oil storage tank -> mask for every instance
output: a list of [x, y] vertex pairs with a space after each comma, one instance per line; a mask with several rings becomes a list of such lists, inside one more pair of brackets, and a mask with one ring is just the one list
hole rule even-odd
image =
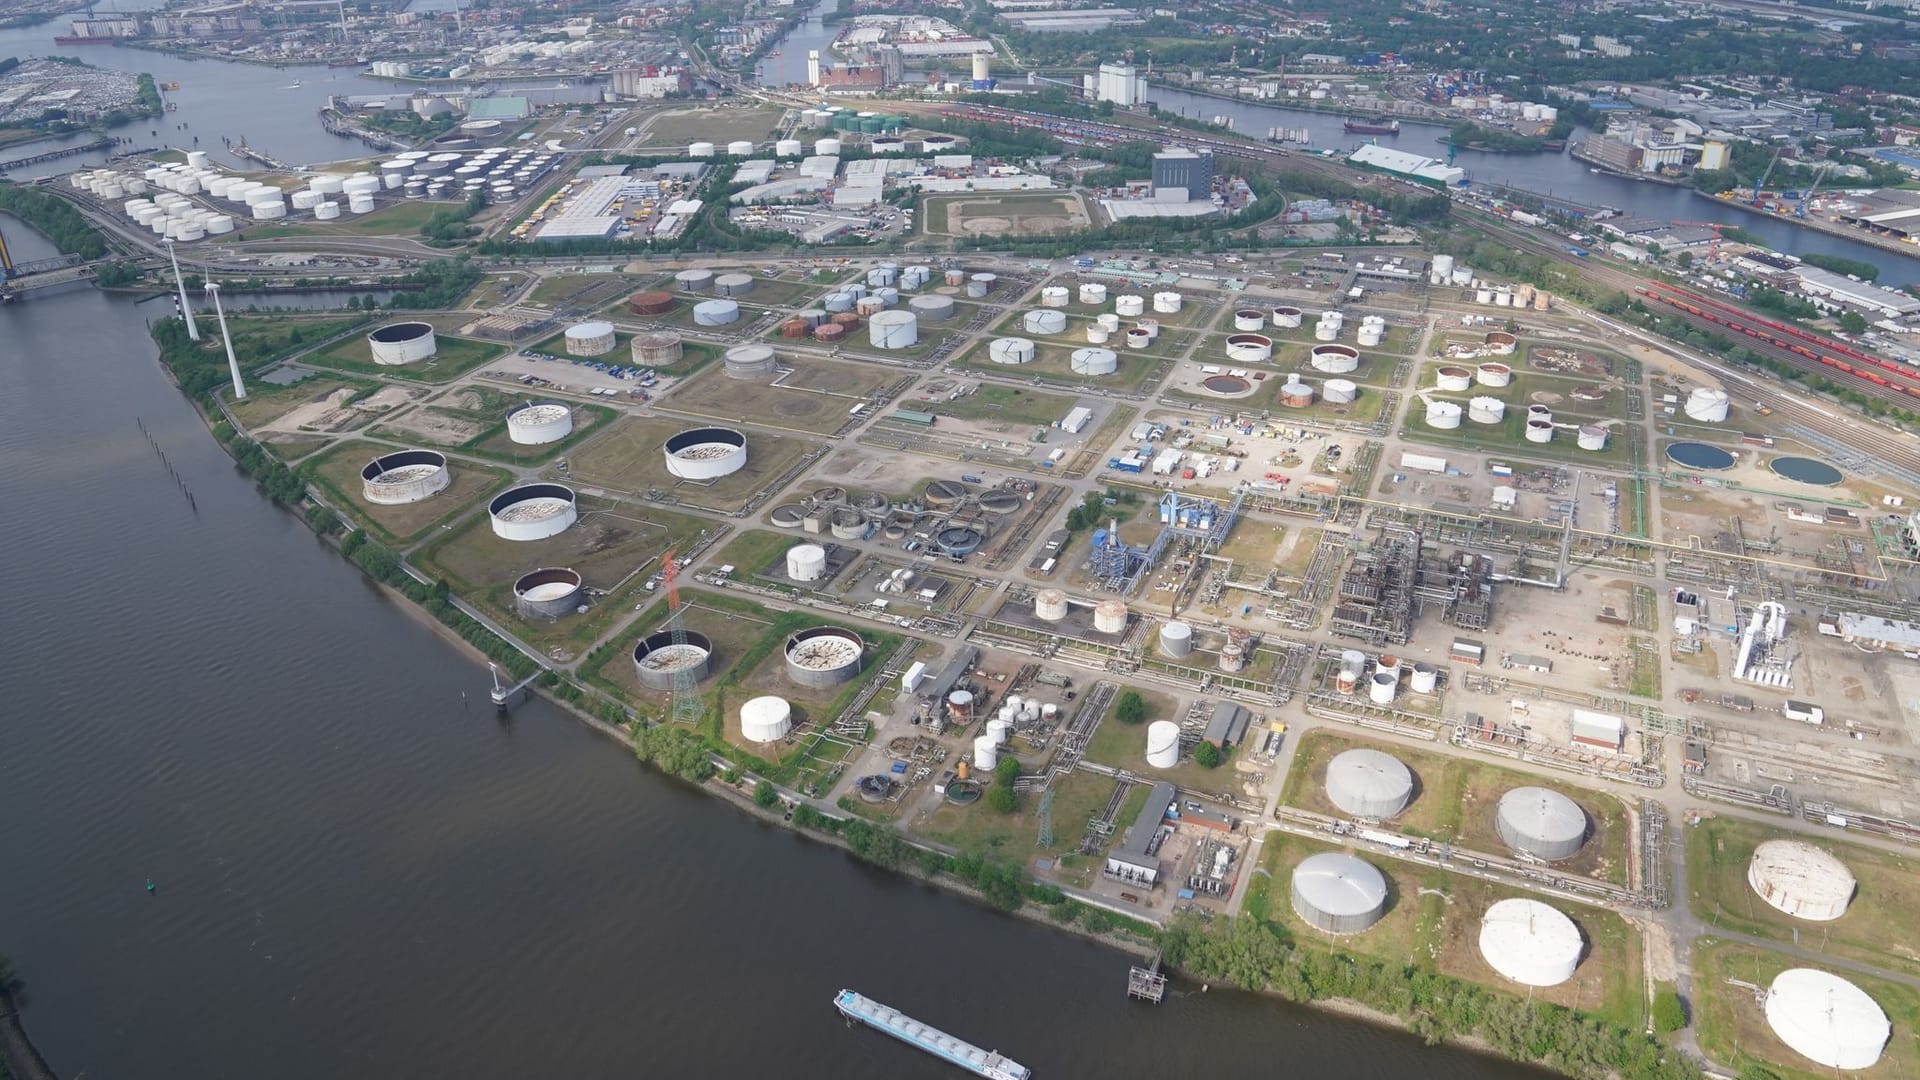
[[594, 357], [612, 351], [616, 343], [615, 331], [612, 322], [594, 320], [573, 325], [564, 332], [564, 345], [569, 356]]
[[1882, 1055], [1892, 1032], [1889, 1020], [1878, 1004], [1854, 983], [1828, 972], [1807, 968], [1793, 968], [1780, 972], [1770, 985], [1764, 1009], [1769, 1026], [1780, 1039], [1800, 1055], [1828, 1069], [1844, 1071], [1866, 1070], [1876, 1064]]
[[1490, 905], [1482, 920], [1478, 943], [1483, 957], [1496, 972], [1514, 982], [1533, 987], [1551, 987], [1565, 982], [1573, 976], [1585, 946], [1580, 930], [1568, 916], [1546, 904], [1527, 898], [1508, 898]]
[[797, 685], [817, 689], [826, 689], [850, 681], [861, 672], [864, 640], [851, 630], [830, 626], [819, 626], [795, 632], [788, 640], [785, 647], [788, 678]]
[[491, 500], [488, 508], [493, 531], [500, 538], [513, 541], [536, 541], [562, 533], [577, 520], [577, 503], [575, 493], [563, 485], [548, 483], [531, 483], [509, 489]]
[[648, 367], [670, 365], [680, 362], [684, 356], [684, 346], [682, 336], [670, 330], [635, 334], [631, 340], [630, 351], [633, 362], [638, 365]]
[[819, 544], [805, 543], [796, 545], [788, 551], [786, 559], [787, 575], [791, 580], [804, 583], [820, 581], [825, 575], [827, 567], [826, 550]]
[[952, 317], [955, 312], [955, 303], [951, 297], [939, 294], [928, 294], [912, 297], [907, 304], [907, 309], [920, 318], [932, 321], [941, 321]]
[[1094, 347], [1085, 347], [1073, 350], [1069, 357], [1070, 370], [1076, 374], [1088, 376], [1102, 376], [1114, 373], [1118, 367], [1117, 355], [1112, 350]]
[[438, 451], [415, 449], [392, 452], [375, 458], [362, 470], [363, 496], [368, 503], [379, 505], [401, 505], [425, 500], [446, 489], [452, 483], [446, 456]]
[[1367, 748], [1356, 748], [1339, 753], [1328, 763], [1326, 785], [1329, 800], [1339, 809], [1356, 817], [1385, 820], [1401, 813], [1413, 798], [1413, 775], [1404, 764], [1387, 753]]
[[1329, 934], [1350, 934], [1367, 930], [1383, 916], [1389, 896], [1386, 880], [1377, 868], [1356, 856], [1343, 852], [1324, 852], [1307, 857], [1296, 865], [1292, 875], [1291, 892], [1294, 911], [1307, 924]]
[[1460, 427], [1462, 409], [1458, 404], [1444, 400], [1428, 399], [1425, 403], [1425, 421], [1428, 426], [1440, 429], [1451, 429]]
[[425, 322], [409, 321], [383, 325], [366, 335], [373, 363], [385, 366], [394, 366], [417, 362], [432, 357], [437, 351], [433, 325]]
[[1169, 769], [1178, 765], [1180, 756], [1179, 747], [1180, 725], [1172, 721], [1163, 720], [1154, 722], [1148, 725], [1146, 743], [1146, 758], [1148, 765], [1160, 769]]
[[506, 421], [509, 438], [512, 442], [523, 445], [540, 445], [559, 441], [571, 434], [573, 427], [571, 410], [568, 405], [558, 402], [536, 402], [517, 408], [508, 414]]
[[1563, 860], [1576, 854], [1584, 844], [1588, 830], [1588, 821], [1582, 808], [1570, 798], [1550, 789], [1529, 786], [1509, 790], [1499, 801], [1496, 812], [1496, 830], [1501, 839], [1513, 850], [1550, 862]]
[[740, 310], [737, 302], [730, 299], [713, 299], [695, 305], [692, 312], [696, 325], [712, 327], [732, 324], [740, 319]]
[[892, 351], [910, 348], [918, 343], [918, 320], [912, 311], [890, 310], [873, 315], [868, 325], [870, 342], [875, 348]]
[[1023, 318], [1023, 329], [1026, 333], [1044, 336], [1056, 335], [1066, 332], [1066, 317], [1061, 311], [1050, 308], [1028, 311]]
[[989, 357], [995, 364], [1014, 365], [1031, 362], [1035, 356], [1035, 344], [1029, 339], [1013, 337], [997, 338], [989, 344]]
[[1193, 646], [1193, 631], [1191, 625], [1185, 622], [1176, 620], [1167, 622], [1160, 631], [1159, 642], [1161, 651], [1167, 656], [1173, 658], [1183, 658], [1191, 654]]
[[1799, 840], [1773, 839], [1757, 844], [1749, 863], [1747, 877], [1750, 887], [1773, 908], [1796, 918], [1811, 921], [1831, 921], [1844, 915], [1858, 887], [1854, 875], [1840, 860], [1825, 850]]
[[770, 346], [754, 344], [732, 346], [725, 353], [723, 359], [723, 370], [726, 377], [743, 380], [762, 380], [771, 378], [776, 372], [776, 355]]
[[719, 427], [703, 427], [684, 430], [669, 437], [663, 444], [665, 465], [670, 474], [688, 480], [711, 480], [736, 473], [746, 465], [748, 452], [746, 436], [738, 430]]
[[660, 690], [674, 689], [675, 676], [683, 672], [688, 673], [696, 684], [710, 675], [713, 644], [707, 636], [691, 629], [678, 630], [662, 630], [646, 636], [636, 643], [632, 654], [638, 682], [644, 687]]
[[1730, 396], [1723, 390], [1707, 388], [1695, 388], [1689, 394], [1684, 407], [1685, 413], [1689, 419], [1704, 423], [1723, 423], [1729, 418]]
[[516, 612], [523, 619], [553, 621], [578, 611], [585, 602], [582, 576], [569, 568], [540, 568], [521, 576], [513, 586]]
[[1035, 617], [1050, 622], [1056, 622], [1065, 618], [1069, 612], [1069, 603], [1064, 591], [1057, 589], [1042, 589], [1035, 594], [1034, 607]]
[[774, 742], [787, 736], [792, 728], [792, 710], [790, 704], [783, 698], [770, 694], [749, 699], [741, 707], [739, 713], [742, 737], [748, 742], [759, 743]]

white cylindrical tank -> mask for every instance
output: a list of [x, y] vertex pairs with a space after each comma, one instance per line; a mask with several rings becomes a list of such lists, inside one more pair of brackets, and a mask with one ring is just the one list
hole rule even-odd
[[1119, 332], [1120, 327], [1120, 319], [1118, 315], [1111, 313], [1103, 313], [1095, 316], [1095, 324], [1111, 333]]
[[1426, 399], [1425, 420], [1428, 426], [1440, 429], [1449, 429], [1458, 428], [1461, 422], [1462, 410], [1458, 404], [1444, 400]]
[[1387, 753], [1367, 748], [1355, 748], [1336, 755], [1327, 765], [1326, 791], [1329, 799], [1338, 809], [1356, 817], [1372, 819], [1390, 818], [1404, 811], [1413, 798], [1414, 782], [1412, 773], [1402, 762]]
[[1489, 362], [1478, 365], [1475, 374], [1475, 379], [1482, 386], [1498, 388], [1511, 385], [1513, 371], [1508, 364], [1496, 362]]
[[825, 548], [817, 544], [808, 543], [797, 545], [790, 549], [786, 558], [787, 574], [790, 579], [800, 582], [812, 582], [821, 580], [825, 573], [827, 564]]
[[1844, 863], [1822, 848], [1797, 840], [1775, 839], [1761, 842], [1755, 849], [1749, 863], [1747, 879], [1754, 891], [1771, 906], [1793, 917], [1810, 921], [1831, 921], [1844, 915], [1856, 891], [1856, 880]]
[[1275, 327], [1281, 329], [1289, 329], [1298, 328], [1302, 325], [1303, 313], [1298, 307], [1280, 306], [1272, 309], [1272, 320]]
[[842, 152], [843, 146], [842, 141], [837, 138], [823, 138], [815, 141], [814, 148], [815, 155], [822, 156], [837, 156]]
[[1336, 375], [1347, 374], [1357, 370], [1360, 358], [1358, 350], [1352, 347], [1338, 344], [1321, 344], [1313, 347], [1309, 354], [1309, 364], [1315, 370], [1323, 373]]
[[728, 142], [726, 153], [731, 156], [740, 157], [750, 157], [754, 151], [754, 143], [748, 140], [736, 140]]
[[884, 350], [897, 350], [909, 348], [918, 343], [918, 319], [912, 311], [890, 310], [874, 314], [868, 325], [870, 342], [876, 348]]
[[1859, 1072], [1877, 1064], [1891, 1036], [1891, 1025], [1884, 1011], [1871, 997], [1850, 981], [1825, 971], [1795, 967], [1781, 972], [1769, 987], [1765, 1007], [1766, 1018], [1775, 1035], [1800, 1055], [1828, 1069]]
[[1035, 594], [1034, 613], [1037, 618], [1047, 621], [1058, 621], [1065, 618], [1069, 612], [1068, 600], [1064, 591], [1057, 589], [1042, 589]]
[[1193, 631], [1191, 625], [1182, 621], [1168, 621], [1162, 628], [1159, 637], [1161, 651], [1166, 655], [1173, 658], [1184, 658], [1191, 653], [1193, 645]]
[[990, 773], [996, 768], [998, 760], [998, 746], [991, 735], [983, 734], [973, 739], [973, 768], [978, 772]]
[[1497, 424], [1503, 420], [1505, 405], [1500, 399], [1488, 396], [1477, 396], [1470, 399], [1468, 406], [1468, 418], [1475, 423], [1486, 424]]
[[1004, 337], [993, 340], [989, 346], [989, 357], [994, 363], [1007, 365], [1024, 364], [1032, 361], [1035, 356], [1035, 345], [1031, 340], [1017, 337]]
[[1058, 335], [1066, 330], [1066, 318], [1065, 313], [1049, 308], [1026, 312], [1021, 323], [1025, 333], [1045, 336]]
[[1413, 691], [1422, 694], [1431, 694], [1437, 692], [1438, 668], [1431, 664], [1419, 662], [1414, 664], [1411, 675], [1410, 686]]
[[1111, 339], [1111, 332], [1097, 324], [1089, 324], [1086, 331], [1086, 341], [1092, 345], [1106, 345]]
[[1154, 311], [1160, 313], [1177, 313], [1182, 309], [1183, 303], [1182, 294], [1170, 291], [1153, 293], [1152, 302]]
[[1100, 283], [1081, 283], [1078, 289], [1078, 302], [1084, 305], [1102, 305], [1106, 302], [1108, 294], [1107, 286]]
[[1728, 419], [1730, 407], [1730, 396], [1723, 390], [1702, 387], [1693, 389], [1689, 394], [1684, 409], [1686, 416], [1692, 420], [1705, 423], [1722, 423]]
[[689, 144], [687, 148], [688, 157], [696, 159], [712, 158], [716, 152], [716, 144], [710, 141], [697, 141]]
[[986, 734], [993, 739], [996, 747], [1003, 747], [1007, 745], [1011, 738], [1012, 720], [996, 718], [989, 721], [986, 726]]
[[951, 297], [939, 294], [913, 296], [907, 303], [907, 309], [923, 319], [938, 321], [950, 318], [955, 314], [956, 306]]
[[1469, 369], [1452, 365], [1440, 367], [1436, 373], [1436, 389], [1447, 392], [1463, 392], [1471, 388], [1474, 373]]
[[776, 158], [788, 159], [801, 157], [804, 153], [804, 143], [798, 139], [781, 139], [775, 143], [775, 154]]
[[1151, 344], [1152, 336], [1146, 329], [1139, 327], [1128, 328], [1123, 341], [1127, 347], [1133, 349], [1143, 349]]
[[342, 192], [348, 196], [357, 195], [372, 195], [381, 189], [381, 183], [379, 178], [368, 174], [357, 174], [348, 178], [342, 185]]
[[1483, 917], [1479, 937], [1480, 952], [1492, 969], [1511, 981], [1533, 987], [1548, 987], [1562, 984], [1572, 977], [1585, 947], [1581, 931], [1567, 915], [1537, 900], [1511, 897], [1492, 904]]
[[1550, 443], [1553, 439], [1555, 428], [1551, 421], [1535, 419], [1528, 419], [1525, 424], [1524, 431], [1525, 439], [1529, 442], [1540, 444]]
[[1040, 303], [1044, 306], [1050, 308], [1063, 308], [1069, 303], [1070, 293], [1068, 289], [1062, 286], [1048, 286], [1041, 289], [1039, 296]]
[[595, 320], [572, 325], [564, 332], [564, 346], [568, 355], [586, 357], [599, 356], [611, 351], [616, 343], [615, 331], [612, 322]]
[[523, 445], [540, 445], [559, 441], [571, 433], [573, 428], [571, 409], [567, 405], [555, 402], [527, 404], [509, 413], [506, 423], [509, 437], [512, 442]]
[[1109, 375], [1118, 369], [1117, 354], [1108, 349], [1092, 347], [1074, 349], [1070, 356], [1070, 369], [1076, 374], [1095, 377]]
[[388, 324], [377, 328], [367, 335], [370, 357], [376, 364], [392, 366], [417, 362], [436, 355], [437, 344], [432, 324], [418, 321], [407, 321]]
[[1563, 860], [1578, 852], [1585, 840], [1589, 828], [1585, 812], [1571, 799], [1553, 790], [1539, 787], [1521, 787], [1509, 791], [1500, 798], [1496, 813], [1496, 832], [1509, 847], [1549, 862]]
[[280, 201], [270, 202], [252, 203], [249, 208], [254, 219], [259, 220], [274, 220], [286, 218], [287, 210], [285, 203]]
[[329, 173], [320, 173], [312, 176], [309, 182], [310, 188], [322, 196], [342, 193], [345, 178], [337, 174]]
[[751, 274], [734, 272], [717, 275], [712, 281], [716, 294], [724, 297], [736, 297], [750, 294], [756, 281]]
[[746, 466], [748, 458], [747, 436], [736, 429], [721, 427], [702, 427], [683, 430], [667, 438], [662, 446], [665, 467], [671, 475], [693, 480], [711, 480], [736, 473]]
[[315, 219], [324, 220], [330, 220], [337, 219], [341, 213], [340, 203], [330, 200], [323, 200], [313, 207]]
[[1149, 723], [1146, 740], [1146, 761], [1149, 766], [1159, 769], [1172, 769], [1179, 764], [1179, 745], [1180, 725], [1172, 721], [1160, 720]]
[[1371, 702], [1378, 705], [1390, 705], [1395, 699], [1398, 688], [1397, 674], [1389, 671], [1377, 670], [1368, 678], [1368, 695]]
[[1128, 294], [1115, 297], [1115, 311], [1119, 316], [1128, 317], [1143, 315], [1145, 309], [1145, 300], [1137, 295]]
[[1105, 600], [1095, 605], [1093, 625], [1097, 632], [1108, 634], [1117, 634], [1123, 632], [1126, 628], [1128, 616], [1127, 604], [1118, 600]]
[[1359, 391], [1358, 385], [1354, 381], [1343, 379], [1331, 379], [1324, 382], [1322, 388], [1323, 399], [1330, 404], [1346, 404], [1356, 402]]
[[1475, 293], [1475, 303], [1483, 305], [1491, 305], [1493, 302], [1494, 293], [1492, 289], [1488, 288], [1478, 288]]
[[233, 232], [235, 228], [235, 222], [232, 216], [223, 214], [209, 215], [205, 228], [209, 235], [222, 235]]
[[571, 488], [552, 483], [529, 483], [512, 488], [493, 498], [488, 505], [491, 527], [499, 538], [520, 542], [541, 540], [562, 533], [577, 520], [577, 498]]
[[1360, 346], [1375, 347], [1381, 344], [1384, 334], [1385, 328], [1383, 324], [1366, 321], [1363, 321], [1357, 332], [1357, 341]]
[[715, 299], [701, 302], [693, 307], [692, 312], [696, 325], [705, 326], [717, 326], [726, 325], [739, 321], [740, 309], [736, 301], [729, 299]]
[[1338, 336], [1340, 325], [1323, 319], [1317, 322], [1314, 327], [1314, 337], [1316, 341], [1325, 342], [1333, 342]]
[[1309, 925], [1324, 932], [1336, 934], [1356, 933], [1371, 927], [1384, 915], [1390, 893], [1383, 874], [1368, 862], [1346, 852], [1323, 852], [1303, 859], [1294, 869], [1291, 882], [1292, 902], [1296, 914]]
[[1579, 449], [1590, 451], [1605, 451], [1609, 436], [1609, 429], [1602, 424], [1582, 424], [1577, 431], [1577, 445]]
[[371, 213], [375, 208], [375, 200], [372, 195], [360, 194], [349, 195], [347, 210], [352, 213], [359, 214]]
[[781, 697], [768, 695], [749, 699], [740, 707], [741, 734], [745, 740], [755, 743], [765, 743], [779, 740], [790, 733], [792, 712], [790, 704]]
[[1431, 261], [1429, 277], [1434, 284], [1444, 284], [1450, 281], [1454, 268], [1454, 257], [1446, 254], [1436, 254]]

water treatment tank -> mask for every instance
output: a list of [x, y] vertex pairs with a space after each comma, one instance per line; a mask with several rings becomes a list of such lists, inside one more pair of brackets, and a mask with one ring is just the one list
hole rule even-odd
[[1066, 330], [1066, 317], [1063, 312], [1049, 308], [1026, 312], [1021, 323], [1025, 333], [1046, 336], [1061, 334]]
[[1525, 898], [1508, 898], [1492, 904], [1482, 919], [1478, 947], [1491, 968], [1510, 981], [1533, 987], [1547, 987], [1562, 984], [1572, 977], [1586, 945], [1579, 929], [1565, 914], [1539, 901]]
[[1110, 599], [1099, 602], [1094, 609], [1093, 627], [1096, 632], [1107, 634], [1118, 634], [1124, 632], [1127, 626], [1128, 608], [1124, 602]]
[[1376, 867], [1356, 856], [1343, 852], [1325, 852], [1304, 858], [1293, 870], [1291, 885], [1294, 912], [1309, 925], [1326, 933], [1347, 934], [1367, 930], [1384, 915], [1389, 893], [1385, 878]]
[[1503, 841], [1514, 850], [1551, 862], [1563, 860], [1577, 853], [1584, 844], [1588, 829], [1587, 817], [1581, 807], [1571, 799], [1553, 790], [1530, 786], [1509, 790], [1499, 801], [1496, 813], [1496, 831]]
[[768, 695], [751, 698], [740, 707], [741, 735], [747, 742], [766, 743], [776, 741], [788, 735], [792, 727], [792, 712], [790, 704], [782, 697]]
[[1193, 629], [1188, 623], [1176, 620], [1168, 622], [1162, 627], [1159, 637], [1161, 651], [1170, 658], [1184, 658], [1191, 653], [1193, 646]]
[[1390, 818], [1402, 812], [1413, 798], [1413, 775], [1404, 764], [1387, 753], [1372, 749], [1356, 748], [1339, 753], [1328, 763], [1326, 785], [1328, 798], [1339, 809], [1356, 817], [1372, 819]]
[[1076, 348], [1070, 355], [1070, 369], [1076, 374], [1094, 377], [1109, 375], [1117, 371], [1117, 356], [1112, 350], [1093, 347]]
[[1793, 968], [1781, 972], [1770, 985], [1765, 1004], [1766, 1019], [1774, 1034], [1801, 1056], [1835, 1071], [1858, 1071], [1873, 1067], [1881, 1057], [1891, 1035], [1891, 1026], [1882, 1008], [1854, 983], [1828, 972], [1806, 968]]
[[1056, 622], [1065, 618], [1069, 612], [1068, 600], [1065, 592], [1058, 589], [1042, 589], [1035, 594], [1034, 605], [1034, 614], [1039, 619], [1052, 622]]
[[1440, 429], [1451, 429], [1460, 427], [1462, 412], [1461, 407], [1456, 403], [1435, 399], [1426, 399], [1425, 412], [1425, 420], [1428, 426]]
[[1125, 294], [1115, 298], [1115, 312], [1119, 315], [1125, 317], [1138, 316], [1144, 314], [1146, 302], [1140, 295]]
[[1804, 841], [1777, 839], [1764, 841], [1756, 846], [1748, 866], [1747, 879], [1754, 891], [1771, 906], [1791, 916], [1808, 921], [1831, 921], [1844, 915], [1856, 891], [1856, 880], [1845, 864], [1825, 850]]
[[1169, 769], [1179, 765], [1179, 745], [1180, 725], [1172, 721], [1160, 720], [1148, 725], [1146, 740], [1146, 761], [1149, 766], [1159, 769]]
[[790, 579], [797, 582], [813, 582], [821, 580], [825, 574], [827, 563], [825, 549], [817, 544], [808, 543], [796, 545], [788, 551], [786, 559], [787, 574]]
[[1704, 423], [1723, 423], [1728, 419], [1730, 404], [1729, 394], [1722, 390], [1701, 387], [1693, 389], [1686, 400], [1684, 411], [1689, 419]]

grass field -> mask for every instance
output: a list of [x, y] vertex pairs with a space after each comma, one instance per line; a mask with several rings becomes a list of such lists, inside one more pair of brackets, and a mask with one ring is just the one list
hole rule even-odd
[[346, 508], [378, 538], [390, 544], [402, 546], [489, 495], [509, 478], [506, 470], [461, 462], [450, 463], [452, 482], [446, 490], [421, 502], [395, 506], [369, 504], [363, 499], [361, 470], [368, 462], [388, 449], [369, 442], [346, 443], [304, 464], [301, 471], [330, 494], [335, 505]]
[[789, 533], [756, 529], [739, 533], [715, 556], [707, 561], [714, 565], [733, 565], [735, 569], [734, 578], [749, 578], [778, 563], [784, 568], [782, 561], [786, 551], [803, 540]]
[[717, 370], [707, 372], [673, 389], [662, 401], [662, 406], [720, 420], [741, 421], [819, 434], [829, 434], [839, 429], [847, 420], [851, 408], [894, 380], [889, 374], [856, 365], [805, 359], [792, 361], [793, 372], [779, 385], [727, 378]]
[[[272, 313], [268, 314], [228, 314], [228, 331], [232, 334], [235, 354], [245, 371], [251, 371], [293, 354], [301, 349], [362, 324], [371, 325], [374, 320], [365, 315]], [[202, 347], [211, 355], [220, 355], [222, 350], [217, 329], [203, 327]], [[347, 340], [363, 340], [358, 334]]]
[[552, 306], [565, 303], [575, 306], [605, 304], [611, 298], [623, 303], [632, 292], [640, 290], [633, 279], [621, 275], [607, 274], [560, 274], [543, 279], [528, 296], [529, 301], [537, 305]]
[[459, 208], [459, 202], [415, 200], [397, 201], [364, 215], [347, 215], [343, 197], [335, 197], [341, 199], [343, 215], [331, 221], [320, 221], [309, 216], [296, 220], [283, 219], [273, 224], [236, 220], [236, 228], [249, 240], [289, 237], [366, 236], [417, 237], [421, 229], [434, 214], [442, 210]]
[[[1727, 983], [1730, 978], [1766, 988], [1783, 969], [1812, 966], [1795, 958], [1746, 944], [1702, 938], [1693, 946], [1694, 1020], [1701, 1048], [1716, 1061], [1733, 1068], [1742, 1076], [1777, 1077], [1781, 1080], [1824, 1080], [1837, 1073], [1799, 1055], [1776, 1036], [1765, 1018], [1764, 1008], [1751, 991]], [[1872, 1069], [1844, 1074], [1869, 1080], [1895, 1080], [1913, 1076], [1920, 1063], [1920, 993], [1907, 986], [1848, 972], [1837, 972], [1867, 993], [1886, 1014], [1893, 1030], [1883, 1057]]]
[[1325, 797], [1326, 763], [1343, 750], [1362, 747], [1386, 751], [1406, 765], [1415, 777], [1414, 802], [1387, 826], [1408, 834], [1490, 852], [1507, 850], [1493, 826], [1498, 799], [1511, 788], [1531, 786], [1553, 789], [1576, 801], [1585, 812], [1592, 830], [1584, 847], [1574, 858], [1555, 865], [1570, 871], [1625, 885], [1628, 875], [1628, 853], [1631, 840], [1625, 808], [1613, 796], [1560, 782], [1556, 779], [1507, 769], [1485, 761], [1425, 752], [1393, 744], [1378, 743], [1341, 732], [1318, 730], [1302, 735], [1281, 794], [1282, 803], [1325, 814], [1346, 816]]
[[684, 503], [729, 513], [786, 471], [815, 444], [798, 438], [752, 432], [747, 435], [747, 463], [740, 471], [704, 484], [671, 476], [666, 467], [662, 445], [668, 437], [689, 427], [685, 422], [627, 416], [615, 422], [609, 429], [580, 447], [569, 459], [571, 476], [584, 483], [628, 493], [644, 493], [654, 490], [668, 491]]
[[660, 113], [646, 128], [648, 135], [645, 145], [683, 146], [695, 141], [708, 141], [720, 144], [743, 139], [757, 142], [769, 139], [780, 121], [782, 110], [765, 108], [711, 108], [704, 105], [691, 108]]
[[1783, 942], [1791, 942], [1890, 970], [1920, 975], [1920, 945], [1910, 932], [1914, 910], [1920, 910], [1920, 862], [1901, 855], [1819, 837], [1809, 841], [1837, 856], [1855, 876], [1858, 890], [1845, 915], [1825, 924], [1798, 920], [1772, 907], [1755, 893], [1745, 878], [1753, 849], [1763, 840], [1790, 835], [1755, 823], [1713, 816], [1687, 832], [1687, 861], [1693, 911], [1717, 926]]
[[991, 192], [934, 196], [926, 199], [924, 225], [927, 234], [959, 237], [990, 236], [1037, 236], [1087, 227], [1091, 221], [1084, 200], [1074, 193], [1057, 191], [1022, 192]]
[[[301, 357], [301, 363], [333, 370], [434, 383], [449, 381], [505, 354], [506, 348], [498, 344], [451, 336], [452, 329], [469, 321], [464, 315], [421, 318], [435, 326], [436, 354], [421, 363], [385, 367], [373, 362], [365, 335], [354, 333], [325, 348]], [[411, 319], [397, 319], [393, 321], [416, 321]]]
[[1029, 867], [1037, 857], [1057, 860], [1056, 875], [1064, 883], [1085, 887], [1097, 876], [1106, 847], [1121, 840], [1150, 792], [1148, 784], [1134, 784], [1116, 819], [1117, 827], [1099, 854], [1084, 857], [1073, 854], [1090, 821], [1102, 812], [1113, 793], [1115, 780], [1078, 769], [1055, 783], [1052, 811], [1055, 836], [1053, 849], [1038, 847], [1038, 793], [1024, 794], [1014, 812], [1002, 814], [987, 806], [984, 799], [965, 806], [944, 802], [909, 827], [917, 836], [967, 852], [1004, 858]]
[[974, 392], [954, 401], [912, 402], [902, 406], [958, 419], [1043, 426], [1059, 421], [1073, 408], [1074, 397], [1045, 393], [1025, 388], [981, 383]]
[[1208, 769], [1197, 764], [1187, 755], [1172, 769], [1154, 769], [1145, 764], [1147, 725], [1156, 720], [1179, 720], [1177, 700], [1165, 694], [1136, 688], [1147, 705], [1147, 721], [1132, 725], [1122, 723], [1109, 712], [1096, 729], [1084, 752], [1087, 760], [1129, 770], [1146, 778], [1171, 782], [1186, 790], [1212, 794], [1236, 788], [1236, 774], [1231, 757], [1216, 768]]

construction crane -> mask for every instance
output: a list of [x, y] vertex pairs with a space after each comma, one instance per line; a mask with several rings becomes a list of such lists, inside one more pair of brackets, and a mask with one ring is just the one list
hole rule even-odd
[[1709, 259], [1717, 258], [1719, 253], [1723, 230], [1736, 227], [1714, 222], [1684, 221], [1673, 221], [1672, 225], [1706, 228], [1713, 230], [1714, 237], [1709, 250]]
[[707, 711], [696, 690], [695, 666], [685, 662], [684, 653], [688, 644], [681, 600], [677, 585], [679, 566], [676, 551], [670, 551], [664, 556], [662, 572], [670, 612], [669, 625], [674, 666], [672, 673], [670, 718], [675, 723], [697, 726]]
[[1784, 148], [1776, 148], [1767, 167], [1754, 185], [1751, 197], [1750, 203], [1757, 206], [1760, 201], [1762, 191], [1767, 180], [1778, 163]]
[[1809, 212], [1811, 201], [1817, 188], [1831, 172], [1835, 166], [1831, 163], [1824, 163], [1817, 171], [1812, 181], [1795, 204], [1794, 211], [1794, 217], [1805, 218]]

